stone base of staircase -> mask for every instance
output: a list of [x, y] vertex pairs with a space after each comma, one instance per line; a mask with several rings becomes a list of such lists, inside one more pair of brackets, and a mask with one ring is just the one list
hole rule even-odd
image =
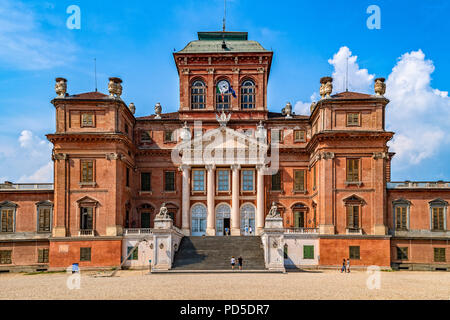
[[274, 274], [274, 273], [278, 274], [282, 274], [287, 272], [278, 271], [266, 270], [181, 270], [173, 269], [171, 270], [156, 270], [151, 272], [150, 274], [256, 274], [260, 274], [264, 273], [265, 274], [269, 273]]

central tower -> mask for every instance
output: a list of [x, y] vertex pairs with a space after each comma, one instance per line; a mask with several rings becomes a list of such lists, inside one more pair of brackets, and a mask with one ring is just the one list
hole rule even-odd
[[223, 110], [232, 112], [232, 119], [267, 119], [267, 86], [273, 53], [263, 48], [258, 42], [248, 40], [248, 32], [199, 32], [197, 40], [191, 42], [181, 51], [174, 53], [174, 57], [180, 80], [180, 119], [204, 118], [209, 120], [217, 112]]

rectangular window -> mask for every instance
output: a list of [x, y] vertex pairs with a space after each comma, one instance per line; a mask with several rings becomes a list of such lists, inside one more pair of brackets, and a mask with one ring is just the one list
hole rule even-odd
[[347, 113], [347, 126], [359, 126], [360, 124], [360, 114], [358, 113]]
[[0, 252], [0, 265], [5, 265], [12, 264], [12, 258], [11, 260], [12, 252], [11, 250], [3, 250], [1, 251]]
[[39, 249], [38, 252], [38, 263], [48, 263], [49, 261], [49, 249]]
[[433, 230], [444, 231], [444, 208], [442, 207], [433, 207], [432, 210], [432, 220], [433, 224], [432, 228]]
[[305, 170], [294, 170], [294, 191], [302, 192], [305, 191]]
[[350, 246], [349, 249], [349, 255], [350, 259], [356, 260], [360, 260], [360, 246]]
[[396, 230], [407, 230], [407, 207], [403, 207], [399, 206], [395, 208], [396, 220]]
[[80, 230], [93, 230], [93, 207], [81, 207], [80, 227]]
[[303, 130], [294, 130], [294, 142], [305, 142], [306, 140], [306, 132]]
[[14, 232], [14, 210], [12, 209], [4, 209], [2, 210], [1, 211], [1, 222], [0, 220], [1, 226], [1, 232], [6, 233], [10, 233]]
[[130, 185], [130, 171], [129, 167], [126, 167], [126, 187], [129, 187]]
[[91, 261], [91, 248], [80, 248], [80, 261]]
[[309, 246], [305, 245], [304, 247], [303, 245], [303, 258], [306, 259], [314, 259], [314, 246]]
[[129, 128], [128, 124], [125, 124], [124, 129], [125, 127], [125, 133], [128, 134], [129, 134]]
[[164, 190], [170, 192], [175, 191], [175, 172], [173, 171], [166, 171], [165, 173], [164, 186]]
[[38, 215], [39, 213], [38, 220], [38, 232], [50, 232], [50, 222], [51, 212], [51, 208], [39, 207], [38, 210]]
[[142, 131], [141, 134], [141, 142], [149, 142], [153, 141], [151, 139], [151, 131]]
[[167, 143], [171, 142], [175, 142], [174, 132], [169, 130], [165, 130], [167, 131], [164, 131], [164, 142]]
[[397, 259], [400, 260], [408, 260], [408, 247], [397, 247]]
[[288, 253], [288, 245], [285, 245], [284, 248], [284, 259], [288, 259], [289, 258]]
[[316, 190], [317, 186], [317, 164], [316, 164], [313, 169], [313, 189]]
[[87, 161], [81, 161], [81, 182], [86, 183], [94, 182], [94, 162], [91, 160]]
[[273, 130], [271, 135], [272, 141], [273, 143], [277, 142], [282, 143], [284, 138], [284, 132], [281, 128], [281, 130]]
[[205, 191], [205, 170], [192, 170], [193, 174], [193, 191]]
[[360, 209], [359, 205], [351, 205], [347, 206], [347, 228], [350, 229], [359, 229], [359, 209]]
[[81, 116], [81, 126], [84, 127], [94, 127], [94, 115], [91, 113], [83, 113]]
[[242, 170], [242, 174], [243, 186], [242, 190], [245, 191], [254, 191], [254, 170]]
[[141, 173], [141, 191], [151, 191], [151, 173]]
[[347, 182], [359, 182], [360, 180], [359, 173], [359, 169], [360, 159], [347, 159]]
[[[128, 259], [129, 260], [138, 260], [138, 248], [136, 248], [132, 254]], [[129, 255], [131, 251], [134, 247], [127, 247], [127, 256]]]
[[218, 177], [218, 191], [229, 191], [230, 187], [230, 179], [229, 170], [219, 170], [217, 171]]
[[434, 262], [446, 262], [446, 252], [445, 248], [434, 248]]
[[271, 186], [271, 190], [276, 191], [281, 191], [282, 187], [281, 186], [281, 170], [279, 169], [277, 173], [273, 175], [272, 176]]

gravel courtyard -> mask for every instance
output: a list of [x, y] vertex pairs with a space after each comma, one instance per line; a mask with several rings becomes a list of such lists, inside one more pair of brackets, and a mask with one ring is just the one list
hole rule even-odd
[[69, 290], [66, 284], [69, 274], [40, 274], [36, 275], [14, 274], [0, 274], [0, 299], [124, 299], [128, 300], [165, 299], [208, 299], [231, 300], [264, 299], [291, 299], [295, 300], [340, 299], [450, 299], [450, 273], [442, 272], [380, 272], [380, 289], [368, 289], [366, 282], [369, 275], [362, 271], [356, 271], [349, 274], [342, 274], [336, 271], [317, 271], [282, 274], [219, 274], [169, 274], [147, 275], [147, 271], [121, 271], [113, 278], [100, 278], [88, 273], [81, 274], [81, 286], [79, 290]]

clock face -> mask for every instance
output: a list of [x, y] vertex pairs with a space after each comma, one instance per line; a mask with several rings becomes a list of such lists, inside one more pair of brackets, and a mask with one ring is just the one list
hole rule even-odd
[[229, 85], [227, 81], [226, 80], [222, 80], [218, 83], [218, 87], [221, 94], [227, 93], [229, 90]]

